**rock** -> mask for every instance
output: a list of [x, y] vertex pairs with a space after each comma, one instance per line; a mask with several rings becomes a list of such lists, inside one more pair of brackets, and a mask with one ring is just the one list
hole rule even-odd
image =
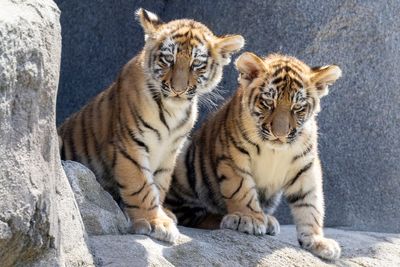
[[281, 234], [275, 237], [269, 236], [254, 236], [228, 230], [216, 230], [212, 231], [180, 227], [181, 235], [177, 242], [173, 245], [158, 241], [142, 235], [121, 235], [117, 233], [126, 233], [129, 225], [125, 217], [112, 197], [101, 188], [91, 171], [79, 163], [71, 161], [64, 161], [63, 166], [73, 189], [86, 229], [90, 235], [89, 242], [96, 266], [256, 266], [331, 266], [335, 265], [340, 266], [398, 266], [400, 262], [400, 234], [385, 234], [369, 232], [360, 232], [327, 228], [325, 232], [326, 236], [335, 239], [342, 245], [342, 258], [334, 263], [321, 260], [310, 253], [300, 248], [297, 242], [295, 226], [287, 225], [281, 227]]
[[[187, 0], [184, 5], [179, 1], [118, 1], [118, 5], [110, 1], [55, 0], [62, 11], [61, 20], [63, 28], [63, 56], [61, 69], [60, 96], [58, 100], [58, 124], [72, 112], [77, 110], [90, 98], [108, 86], [125, 63], [143, 47], [143, 35], [139, 25], [133, 21], [135, 8], [143, 7], [155, 12], [165, 21], [176, 18], [188, 17], [204, 22], [217, 34], [240, 33], [246, 38], [245, 50], [263, 54], [278, 52], [291, 54], [312, 65], [337, 63], [343, 69], [343, 76], [332, 88], [330, 95], [322, 100], [322, 111], [319, 117], [321, 158], [325, 175], [324, 187], [326, 198], [326, 226], [344, 226], [360, 230], [400, 232], [400, 200], [398, 193], [400, 189], [400, 139], [398, 135], [398, 123], [400, 119], [400, 82], [397, 77], [400, 72], [400, 51], [399, 47], [400, 33], [400, 1], [369, 0], [361, 1], [352, 0], [312, 1], [259, 1], [255, 0], [241, 1], [207, 1]], [[224, 79], [219, 87], [225, 90], [224, 97], [230, 95], [237, 86], [237, 73], [232, 65], [225, 69]], [[286, 206], [278, 209], [278, 217], [282, 223], [291, 223], [291, 217]]]
[[58, 142], [55, 125], [55, 107], [60, 64], [61, 44], [61, 31], [59, 21], [60, 11], [52, 0], [2, 0], [0, 11], [0, 173], [0, 266], [86, 266], [93, 265], [93, 260], [86, 244], [86, 235], [79, 212], [70, 187], [61, 166], [58, 150]]
[[400, 266], [400, 234], [383, 234], [368, 232], [359, 232], [334, 229], [326, 229], [326, 235], [339, 241], [342, 248], [342, 258], [335, 262], [323, 261], [298, 246], [294, 226], [282, 226], [281, 234], [275, 237], [269, 236], [256, 237], [229, 230], [220, 230], [210, 231], [179, 227], [182, 234], [176, 245], [171, 245], [138, 235], [110, 236], [106, 235], [100, 236], [91, 236], [90, 241], [97, 266], [214, 266], [335, 266]]
[[109, 193], [102, 189], [101, 185], [97, 182], [94, 174], [90, 170], [80, 163], [71, 161], [64, 161], [63, 166], [75, 196], [86, 230], [89, 235], [99, 235], [106, 234], [110, 235], [127, 233], [129, 229], [130, 225], [127, 218]]
[[124, 215], [112, 197], [101, 188], [91, 171], [79, 163], [71, 161], [64, 161], [63, 166], [73, 189], [86, 229], [89, 234], [89, 244], [97, 266], [256, 266], [389, 266], [398, 266], [400, 262], [400, 234], [385, 234], [369, 232], [359, 232], [328, 228], [325, 232], [327, 237], [333, 238], [341, 243], [342, 251], [342, 258], [336, 262], [329, 262], [321, 260], [310, 253], [300, 248], [297, 242], [295, 226], [286, 225], [281, 227], [281, 234], [275, 237], [269, 236], [258, 237], [227, 230], [217, 230], [211, 231], [179, 227], [182, 234], [176, 243], [172, 245], [152, 239], [142, 235], [118, 234], [127, 232], [129, 224]]

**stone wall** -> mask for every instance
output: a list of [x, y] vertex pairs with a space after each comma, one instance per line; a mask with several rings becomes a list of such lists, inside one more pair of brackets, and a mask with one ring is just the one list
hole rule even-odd
[[[400, 231], [400, 196], [400, 140], [398, 136], [400, 116], [400, 95], [398, 75], [400, 71], [400, 30], [400, 2], [396, 0], [340, 0], [258, 1], [254, 0], [240, 1], [204, 1], [198, 0], [176, 1], [100, 1], [56, 0], [62, 12], [61, 21], [63, 28], [63, 48], [61, 70], [60, 92], [58, 100], [58, 123], [73, 111], [78, 110], [87, 100], [105, 88], [116, 76], [121, 66], [140, 50], [143, 44], [142, 30], [134, 20], [134, 9], [144, 7], [158, 14], [165, 20], [186, 17], [205, 22], [216, 34], [241, 33], [247, 39], [246, 50], [262, 54], [277, 52], [292, 54], [312, 65], [335, 63], [342, 67], [344, 75], [332, 88], [331, 93], [322, 102], [323, 110], [319, 116], [320, 130], [320, 149], [325, 176], [326, 222], [327, 226], [341, 226], [362, 230], [385, 231]], [[230, 65], [226, 70], [221, 86], [226, 92], [222, 95], [227, 96], [235, 90], [237, 73]], [[287, 223], [291, 221], [286, 208], [281, 208], [278, 214], [281, 222]]]
[[60, 11], [52, 0], [34, 0], [30, 1], [16, 0], [0, 0], [0, 7], [0, 212], [0, 266], [88, 266], [93, 264], [93, 260], [86, 244], [86, 233], [69, 183], [61, 167], [55, 123], [55, 109], [61, 54], [61, 32], [59, 20]]

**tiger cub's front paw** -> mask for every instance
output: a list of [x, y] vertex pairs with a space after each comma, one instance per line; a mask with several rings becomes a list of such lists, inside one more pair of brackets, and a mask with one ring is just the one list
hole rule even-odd
[[305, 236], [301, 238], [299, 238], [299, 242], [300, 244], [303, 248], [324, 259], [331, 260], [335, 260], [339, 258], [341, 254], [341, 249], [339, 245], [335, 240], [326, 238], [322, 236], [314, 235], [310, 236]]
[[273, 236], [278, 235], [280, 232], [280, 226], [279, 222], [274, 216], [270, 215], [266, 215], [267, 223], [267, 229], [266, 233]]
[[178, 239], [179, 235], [179, 231], [177, 228], [176, 224], [173, 219], [166, 215], [167, 214], [161, 213], [163, 214], [154, 218], [143, 218], [135, 219], [133, 223], [133, 227], [134, 233], [147, 235], [159, 240], [168, 242], [173, 243]]
[[270, 222], [268, 215], [260, 214], [251, 214], [239, 212], [229, 214], [225, 215], [221, 221], [220, 228], [227, 229], [236, 230], [244, 233], [256, 235], [262, 235], [269, 234], [276, 231], [276, 224], [277, 222], [278, 231], [279, 233], [279, 224], [277, 220], [272, 216], [276, 220]]

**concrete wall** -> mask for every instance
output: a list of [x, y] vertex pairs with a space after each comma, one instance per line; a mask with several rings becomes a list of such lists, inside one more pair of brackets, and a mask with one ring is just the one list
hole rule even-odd
[[[134, 21], [134, 11], [141, 6], [156, 13], [164, 20], [187, 17], [201, 21], [210, 27], [216, 34], [240, 33], [248, 40], [245, 49], [262, 55], [272, 52], [290, 53], [311, 65], [318, 65], [334, 63], [342, 67], [344, 75], [332, 88], [330, 95], [322, 100], [323, 109], [319, 117], [320, 133], [320, 148], [325, 177], [326, 215], [326, 226], [345, 226], [360, 230], [400, 232], [400, 140], [399, 136], [400, 122], [400, 91], [399, 87], [400, 59], [400, 2], [395, 0], [389, 1], [378, 0], [288, 1], [257, 1], [253, 0], [241, 1], [202, 1], [198, 0], [178, 1], [123, 1], [106, 1], [55, 0], [61, 10], [62, 37], [62, 61], [57, 113], [58, 124], [113, 81], [121, 67], [143, 47], [143, 36], [140, 26]], [[236, 88], [236, 72], [232, 65], [226, 69], [221, 87], [226, 91], [223, 96], [229, 96]], [[292, 222], [285, 207], [279, 209], [278, 216], [282, 223]]]

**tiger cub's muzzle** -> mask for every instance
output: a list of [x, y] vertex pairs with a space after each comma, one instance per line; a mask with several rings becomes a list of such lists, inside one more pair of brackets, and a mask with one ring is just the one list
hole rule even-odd
[[277, 107], [272, 114], [268, 117], [266, 122], [263, 125], [264, 130], [269, 131], [274, 138], [276, 138], [272, 140], [278, 140], [282, 142], [286, 142], [288, 137], [295, 131], [296, 125], [294, 119], [292, 115], [289, 107]]
[[191, 73], [190, 62], [190, 58], [185, 55], [179, 55], [173, 67], [171, 68], [170, 72], [169, 86], [170, 90], [175, 97], [179, 97], [185, 95], [194, 84], [193, 73]]

